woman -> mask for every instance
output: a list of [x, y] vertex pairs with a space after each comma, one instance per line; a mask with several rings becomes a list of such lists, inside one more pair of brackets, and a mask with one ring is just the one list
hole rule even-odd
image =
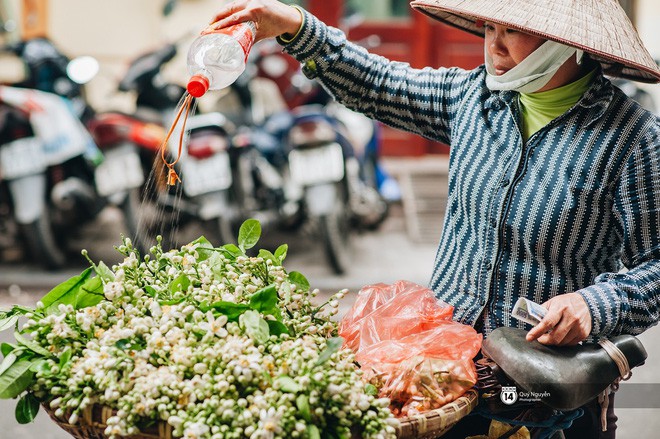
[[[498, 326], [526, 326], [511, 317], [512, 306], [520, 296], [542, 304], [548, 311], [542, 322], [529, 331], [527, 338], [554, 345], [568, 345], [623, 333], [638, 334], [657, 323], [659, 316], [660, 274], [660, 121], [614, 87], [602, 74], [649, 82], [660, 82], [660, 72], [616, 0], [415, 0], [411, 5], [426, 15], [485, 37], [485, 64], [471, 71], [456, 68], [412, 69], [409, 65], [386, 60], [346, 41], [345, 35], [302, 10], [272, 0], [237, 0], [222, 8], [212, 27], [219, 28], [250, 19], [257, 23], [258, 39], [276, 36], [286, 51], [303, 63], [306, 76], [318, 78], [342, 104], [392, 125], [451, 145], [448, 207], [430, 286], [442, 300], [455, 306], [455, 319], [478, 328], [486, 336]], [[599, 437], [600, 421], [594, 405], [594, 417], [573, 437]], [[610, 407], [608, 433], [613, 438], [615, 418]]]

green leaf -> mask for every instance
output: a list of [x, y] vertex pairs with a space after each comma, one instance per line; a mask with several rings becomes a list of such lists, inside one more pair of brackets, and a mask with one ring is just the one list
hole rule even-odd
[[296, 285], [297, 289], [301, 291], [308, 291], [310, 287], [309, 283], [305, 276], [301, 273], [296, 271], [289, 272], [289, 281], [295, 285]]
[[[94, 276], [96, 277], [89, 278], [81, 287], [82, 292], [87, 293], [93, 293], [97, 295], [99, 294], [103, 295], [103, 286], [102, 279], [98, 276]], [[84, 295], [79, 293], [78, 298]]]
[[22, 306], [18, 305], [14, 305], [11, 310], [10, 313], [15, 314], [22, 314], [33, 313], [35, 310], [32, 308]]
[[89, 279], [79, 289], [75, 299], [74, 306], [75, 309], [81, 309], [97, 305], [98, 304], [105, 299], [103, 288], [103, 284], [101, 278], [97, 276]]
[[[222, 254], [226, 255], [229, 253], [223, 248], [216, 248], [208, 251], [210, 255], [207, 261], [207, 263], [214, 273], [218, 274], [222, 274], [221, 270], [224, 265], [224, 260]], [[235, 259], [234, 255], [230, 256]]]
[[11, 352], [5, 356], [1, 364], [0, 365], [0, 376], [15, 363], [18, 358], [16, 354], [17, 353]]
[[186, 275], [182, 274], [172, 281], [168, 290], [172, 293], [181, 292], [186, 292], [191, 284], [190, 279]]
[[215, 252], [214, 246], [210, 242], [206, 237], [202, 236], [191, 242], [191, 246], [197, 244], [197, 251], [200, 256], [196, 259], [199, 261], [203, 261], [209, 259]]
[[145, 340], [141, 339], [122, 339], [115, 342], [115, 347], [124, 350], [131, 350], [140, 351], [145, 349], [147, 344]]
[[278, 260], [280, 265], [282, 264], [288, 253], [288, 245], [286, 244], [281, 244], [276, 250], [274, 255]]
[[41, 346], [37, 343], [24, 337], [17, 331], [14, 334], [16, 341], [21, 345], [25, 346], [30, 350], [36, 353], [45, 357], [49, 357], [53, 355], [49, 351]]
[[60, 370], [65, 366], [67, 365], [70, 360], [72, 356], [72, 351], [70, 347], [67, 347], [62, 353], [59, 358], [59, 366]]
[[275, 379], [279, 384], [282, 391], [289, 393], [296, 393], [302, 390], [301, 386], [297, 383], [291, 377], [284, 375], [279, 376]]
[[278, 321], [268, 320], [266, 320], [269, 328], [269, 333], [272, 335], [280, 336], [282, 334], [290, 334], [288, 327], [282, 323]]
[[321, 436], [319, 430], [317, 426], [313, 424], [307, 424], [307, 434], [309, 439], [321, 439]]
[[264, 343], [269, 339], [269, 328], [266, 322], [257, 311], [249, 310], [239, 316], [239, 323], [244, 329], [246, 334], [262, 345]]
[[365, 386], [365, 394], [375, 396], [378, 394], [378, 390], [377, 387], [372, 384], [367, 383]]
[[227, 316], [229, 321], [237, 321], [242, 314], [247, 311], [251, 309], [249, 305], [243, 304], [239, 304], [231, 302], [220, 301], [212, 304], [211, 307], [215, 309], [218, 313]]
[[0, 319], [0, 332], [5, 330], [15, 325], [19, 317], [18, 315], [8, 315], [8, 316], [1, 318]]
[[144, 287], [145, 293], [150, 297], [155, 298], [158, 294], [158, 292], [154, 287], [149, 285]]
[[198, 306], [199, 310], [204, 313], [205, 313], [211, 309], [211, 306], [209, 302], [207, 301], [203, 301], [198, 304]]
[[275, 285], [273, 284], [256, 291], [250, 298], [250, 307], [265, 314], [272, 314], [277, 307], [277, 304], [279, 300], [278, 293]]
[[6, 356], [13, 351], [19, 347], [17, 345], [13, 345], [9, 343], [2, 343], [0, 346], [0, 351], [4, 357], [5, 356]]
[[16, 406], [15, 413], [16, 420], [21, 424], [25, 424], [33, 422], [39, 411], [40, 404], [36, 397], [31, 393], [26, 393], [18, 402]]
[[185, 299], [185, 297], [181, 297], [175, 299], [159, 301], [159, 304], [162, 305], [170, 306], [175, 305], [182, 303]]
[[39, 358], [34, 361], [30, 367], [30, 371], [36, 373], [40, 373], [38, 372], [44, 373], [51, 376], [51, 372], [50, 367], [47, 360], [43, 358]]
[[89, 267], [79, 275], [73, 277], [58, 285], [42, 298], [41, 300], [47, 313], [51, 313], [57, 310], [59, 304], [69, 305], [73, 305], [76, 299], [78, 291], [90, 276], [93, 267]]
[[310, 408], [308, 396], [305, 394], [299, 394], [296, 399], [296, 405], [298, 409], [300, 414], [306, 422], [312, 422], [311, 410]]
[[103, 281], [107, 282], [111, 282], [115, 280], [115, 276], [111, 269], [102, 261], [97, 264], [96, 269], [97, 276], [101, 278]]
[[261, 235], [261, 226], [258, 220], [252, 219], [247, 219], [241, 226], [239, 230], [238, 241], [239, 247], [243, 252], [248, 249], [254, 247], [258, 241]]
[[333, 354], [337, 352], [341, 347], [344, 341], [343, 337], [336, 337], [328, 339], [326, 348], [320, 354], [315, 366], [319, 366], [327, 362]]
[[282, 322], [282, 312], [280, 308], [279, 307], [275, 307], [272, 312], [271, 315], [275, 317], [277, 321]]
[[243, 252], [240, 248], [233, 244], [226, 244], [221, 247], [221, 248], [227, 255], [234, 259], [239, 256], [245, 255], [244, 254], [244, 250]]
[[21, 359], [10, 366], [0, 377], [0, 399], [10, 399], [16, 397], [34, 383], [34, 373], [30, 369], [33, 362], [30, 360]]
[[273, 262], [273, 264], [279, 265], [279, 262], [277, 258], [269, 251], [264, 249], [260, 249], [258, 255], [258, 257], [262, 258], [265, 260], [269, 260]]

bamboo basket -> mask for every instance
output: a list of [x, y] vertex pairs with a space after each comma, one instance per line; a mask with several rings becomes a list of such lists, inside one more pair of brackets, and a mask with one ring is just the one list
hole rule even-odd
[[[416, 438], [436, 438], [441, 436], [461, 419], [472, 411], [478, 402], [478, 393], [474, 390], [469, 390], [467, 393], [441, 408], [430, 411], [418, 416], [401, 418], [399, 427], [397, 427], [397, 437], [401, 439]], [[115, 414], [114, 410], [106, 406], [95, 405], [84, 409], [76, 425], [69, 424], [66, 417], [61, 418], [54, 416], [54, 411], [45, 403], [43, 407], [54, 422], [74, 438], [79, 439], [105, 439], [109, 438], [104, 433], [108, 419]], [[142, 428], [139, 434], [129, 436], [127, 439], [173, 439], [171, 425], [161, 421], [151, 426]]]
[[[79, 439], [106, 439], [109, 437], [103, 433], [107, 426], [107, 420], [117, 412], [106, 406], [97, 405], [89, 406], [82, 411], [78, 422], [74, 425], [69, 423], [66, 416], [61, 418], [55, 416], [54, 411], [46, 404], [42, 404], [42, 406], [54, 422], [74, 438]], [[142, 428], [139, 434], [129, 436], [127, 439], [173, 439], [171, 426], [165, 422], [161, 421], [154, 425]]]
[[402, 418], [400, 420], [400, 425], [397, 430], [397, 437], [401, 439], [416, 438], [423, 438], [427, 439], [440, 437], [448, 431], [459, 421], [473, 410], [478, 405], [478, 394], [476, 390], [471, 389], [462, 396], [438, 409], [432, 410], [417, 416]]

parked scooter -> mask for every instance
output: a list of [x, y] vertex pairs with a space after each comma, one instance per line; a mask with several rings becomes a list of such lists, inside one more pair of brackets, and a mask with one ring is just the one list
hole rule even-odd
[[222, 243], [230, 243], [234, 236], [233, 223], [236, 214], [233, 191], [236, 181], [235, 163], [240, 152], [231, 143], [231, 137], [235, 131], [235, 127], [222, 113], [210, 113], [192, 116], [187, 121], [185, 138], [180, 152], [179, 147], [180, 131], [175, 131], [171, 137], [168, 146], [171, 157], [178, 158], [174, 168], [181, 179], [180, 183], [160, 193], [158, 200], [159, 204], [178, 215], [178, 224], [183, 225], [191, 221], [199, 221], [207, 227], [211, 237]]
[[117, 88], [119, 92], [133, 93], [136, 97], [136, 111], [132, 114], [116, 111], [97, 113], [87, 124], [98, 145], [103, 149], [105, 154], [116, 159], [117, 167], [111, 173], [116, 173], [119, 181], [140, 181], [139, 190], [130, 190], [129, 195], [128, 211], [132, 218], [133, 227], [129, 231], [130, 235], [140, 237], [141, 250], [145, 250], [151, 244], [150, 239], [157, 234], [169, 236], [173, 234], [171, 221], [161, 221], [160, 214], [159, 199], [166, 190], [161, 166], [155, 166], [160, 159], [159, 151], [165, 136], [165, 127], [185, 90], [181, 86], [162, 81], [160, 77], [163, 66], [173, 59], [177, 52], [176, 43], [169, 43], [161, 47], [143, 54], [131, 62]]
[[[215, 105], [216, 112], [193, 116], [188, 120], [189, 140], [188, 156], [208, 161], [217, 159], [226, 153], [227, 160], [222, 159], [226, 166], [216, 166], [216, 179], [223, 175], [226, 183], [224, 207], [213, 210], [212, 217], [200, 216], [205, 220], [211, 219], [214, 226], [211, 231], [223, 242], [233, 242], [238, 227], [246, 218], [257, 218], [264, 227], [291, 227], [299, 216], [301, 191], [292, 198], [286, 185], [287, 175], [282, 173], [286, 164], [286, 157], [281, 140], [255, 121], [262, 120], [270, 113], [258, 101], [267, 101], [271, 104], [281, 98], [276, 87], [270, 87], [277, 95], [268, 95], [268, 91], [255, 83], [255, 78], [249, 75], [250, 67], [248, 63], [248, 71], [230, 86]], [[184, 193], [190, 196], [189, 183], [184, 176], [182, 183]], [[285, 111], [287, 130], [290, 126], [290, 115]], [[192, 207], [201, 203], [193, 198], [189, 200], [193, 202]], [[207, 151], [206, 157], [201, 157], [198, 151]], [[286, 110], [283, 103], [277, 110]], [[193, 182], [197, 181], [201, 177], [194, 177]], [[223, 148], [212, 147], [222, 144]]]
[[[379, 123], [359, 113], [352, 111], [335, 101], [323, 87], [316, 81], [308, 79], [304, 74], [299, 63], [292, 58], [283, 53], [279, 45], [271, 41], [264, 41], [255, 48], [256, 58], [255, 62], [258, 77], [271, 79], [278, 86], [289, 109], [294, 109], [301, 106], [312, 105], [320, 105], [334, 118], [338, 120], [345, 127], [360, 165], [360, 177], [364, 183], [377, 189], [380, 194], [388, 203], [399, 201], [401, 196], [400, 189], [396, 181], [384, 170], [380, 160], [381, 127]], [[358, 43], [368, 48], [376, 47], [380, 42], [377, 36], [367, 38]]]
[[[275, 136], [279, 135], [286, 158], [287, 168], [283, 174], [289, 177], [288, 184], [298, 188], [302, 216], [322, 240], [329, 262], [335, 272], [342, 273], [346, 271], [350, 262], [350, 237], [353, 230], [360, 229], [376, 229], [386, 217], [388, 212], [388, 202], [379, 191], [379, 179], [384, 176], [378, 162], [378, 124], [337, 104], [319, 86], [296, 80], [298, 72], [290, 72], [286, 59], [282, 60], [281, 51], [266, 46], [259, 47], [254, 58], [256, 71], [278, 78], [290, 74], [291, 83], [284, 91], [285, 95], [296, 91], [297, 95], [293, 101], [300, 105], [290, 110], [289, 127], [276, 133], [270, 130]], [[308, 101], [301, 99], [307, 93]], [[288, 194], [297, 192], [289, 189]], [[263, 126], [269, 127], [268, 120]]]
[[[10, 195], [8, 199], [17, 222], [21, 227], [28, 250], [36, 260], [53, 269], [62, 267], [66, 262], [66, 237], [83, 224], [94, 219], [107, 204], [115, 204], [123, 210], [129, 233], [135, 230], [128, 191], [140, 184], [134, 180], [118, 180], [115, 172], [117, 155], [104, 157], [81, 121], [88, 121], [93, 117], [94, 111], [87, 103], [84, 95], [83, 84], [92, 78], [96, 72], [81, 72], [80, 67], [90, 66], [86, 59], [69, 60], [48, 39], [38, 38], [10, 46], [10, 50], [23, 59], [27, 68], [27, 77], [16, 84], [21, 87], [2, 87], [0, 94], [3, 109], [7, 116], [1, 129], [0, 167]], [[125, 195], [118, 194], [120, 189]]]
[[[265, 51], [260, 44], [253, 49], [245, 72], [231, 85], [229, 93], [223, 94], [215, 108], [220, 111], [218, 119], [226, 123], [229, 118], [240, 126], [228, 147], [232, 180], [227, 185], [227, 205], [224, 209], [222, 230], [226, 230], [248, 218], [258, 218], [264, 226], [274, 225], [288, 228], [301, 226], [322, 240], [331, 265], [338, 274], [346, 271], [350, 260], [350, 235], [356, 228], [376, 229], [388, 213], [388, 204], [376, 188], [377, 176], [376, 166], [369, 168], [376, 155], [366, 153], [367, 146], [377, 147], [378, 131], [374, 122], [365, 118], [367, 125], [355, 129], [368, 133], [367, 137], [349, 136], [347, 127], [339, 118], [363, 118], [348, 110], [331, 110], [330, 99], [326, 94], [324, 105], [304, 105], [289, 111], [278, 87], [271, 79], [258, 76], [260, 65], [271, 55], [281, 57], [280, 50], [275, 52]], [[207, 114], [190, 118], [189, 123], [200, 129], [197, 118], [211, 120]], [[356, 146], [366, 159], [363, 167], [356, 153]], [[190, 144], [194, 145], [195, 129], [191, 129]], [[184, 177], [182, 184], [186, 193], [186, 182]], [[368, 182], [363, 178], [370, 175]], [[228, 232], [225, 236], [236, 235]]]
[[95, 193], [93, 163], [101, 155], [82, 125], [61, 98], [49, 93], [3, 86], [0, 90], [0, 99], [4, 115], [0, 135], [0, 173], [10, 195], [6, 201], [10, 204], [16, 223], [20, 226], [28, 250], [35, 260], [52, 269], [60, 268], [66, 263], [65, 238], [75, 228], [95, 217], [105, 205], [105, 201]]

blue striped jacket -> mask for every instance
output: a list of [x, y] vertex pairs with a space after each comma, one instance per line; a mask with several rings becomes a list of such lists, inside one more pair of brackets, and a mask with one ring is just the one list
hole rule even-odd
[[317, 77], [342, 104], [391, 125], [450, 145], [449, 195], [447, 209], [430, 285], [439, 298], [455, 307], [455, 320], [472, 325], [480, 324], [485, 335], [498, 326], [529, 327], [510, 316], [514, 302], [522, 295], [540, 304], [561, 293], [579, 292], [588, 304], [592, 319], [591, 339], [625, 333], [638, 334], [657, 323], [660, 309], [660, 120], [632, 101], [600, 74], [577, 104], [524, 142], [521, 136], [516, 92], [492, 92], [485, 86], [485, 69], [434, 68], [414, 69], [407, 64], [389, 61], [347, 41], [344, 34], [305, 12], [305, 20], [300, 34], [283, 48], [303, 63], [307, 77]]

